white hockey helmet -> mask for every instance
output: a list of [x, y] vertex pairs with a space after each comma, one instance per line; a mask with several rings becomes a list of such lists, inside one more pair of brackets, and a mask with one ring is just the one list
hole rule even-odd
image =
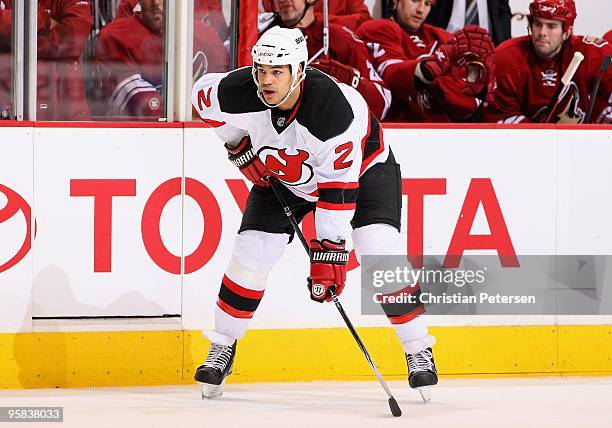
[[[276, 107], [284, 102], [297, 87], [305, 77], [305, 69], [308, 58], [308, 51], [306, 41], [304, 36], [300, 30], [296, 28], [282, 28], [278, 26], [274, 26], [265, 32], [259, 39], [252, 49], [253, 66], [252, 71], [253, 78], [258, 87], [257, 93], [262, 102], [269, 107]], [[257, 78], [257, 64], [266, 65], [289, 65], [292, 73], [292, 83], [289, 91], [285, 98], [279, 103], [275, 105], [271, 105], [266, 102], [261, 92]], [[298, 77], [299, 67], [300, 63], [302, 66], [302, 73]]]

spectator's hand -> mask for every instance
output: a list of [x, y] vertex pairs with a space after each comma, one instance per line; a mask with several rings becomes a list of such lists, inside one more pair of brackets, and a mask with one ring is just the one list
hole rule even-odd
[[59, 23], [58, 21], [52, 18], [50, 18], [50, 29], [53, 30]]
[[327, 58], [313, 62], [312, 66], [335, 78], [339, 81], [355, 88], [359, 87], [360, 79], [360, 72], [356, 69], [350, 66], [343, 64], [338, 61]]

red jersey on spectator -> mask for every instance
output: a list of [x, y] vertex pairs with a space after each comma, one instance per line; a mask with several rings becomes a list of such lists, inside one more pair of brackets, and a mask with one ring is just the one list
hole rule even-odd
[[[83, 74], [81, 68], [80, 57], [84, 49], [92, 23], [89, 2], [82, 0], [39, 0], [37, 25], [38, 61], [37, 74], [37, 120], [88, 120], [90, 116], [85, 95]], [[0, 15], [0, 52], [5, 52], [0, 60], [0, 92], [10, 87], [11, 64], [10, 53], [10, 37], [12, 25], [11, 0], [2, 0]]]
[[[329, 22], [339, 25], [345, 26], [354, 31], [364, 22], [371, 19], [370, 13], [368, 7], [364, 4], [364, 0], [334, 0], [329, 2]], [[323, 1], [318, 1], [315, 5], [315, 16], [322, 21], [323, 17]], [[273, 0], [263, 0], [262, 4], [265, 11], [269, 12], [274, 11], [273, 4]]]
[[[162, 97], [161, 93], [162, 79], [163, 47], [164, 40], [162, 33], [153, 32], [144, 24], [140, 12], [127, 18], [116, 20], [102, 29], [96, 44], [95, 61], [98, 67], [97, 74], [106, 102], [101, 108], [104, 114], [120, 118], [127, 117], [159, 118], [162, 113]], [[198, 77], [204, 73], [226, 71], [228, 66], [227, 52], [215, 31], [205, 24], [197, 22], [194, 31], [194, 71], [198, 73]]]
[[[409, 122], [449, 122], [450, 118], [445, 112], [432, 113], [425, 112], [419, 104], [421, 88], [417, 88], [414, 77], [415, 70], [420, 60], [433, 54], [438, 47], [451, 39], [452, 35], [445, 30], [424, 23], [416, 33], [410, 33], [406, 31], [395, 21], [391, 19], [376, 19], [364, 23], [357, 31], [358, 36], [366, 42], [371, 54], [375, 67], [379, 74], [392, 92], [393, 101], [386, 121]], [[458, 110], [457, 115], [468, 116], [474, 112], [479, 106], [478, 101], [473, 98], [460, 94], [460, 89], [453, 91], [454, 83], [450, 76], [441, 76], [428, 86], [443, 90], [445, 96], [453, 98], [451, 104]]]
[[[329, 28], [330, 45], [329, 50], [329, 58], [359, 71], [361, 77], [358, 84], [353, 85], [363, 96], [374, 115], [381, 121], [385, 116], [391, 104], [391, 94], [378, 74], [374, 69], [370, 60], [368, 49], [364, 42], [360, 39], [349, 28], [330, 23]], [[310, 58], [323, 47], [323, 22], [315, 16], [314, 22], [307, 28], [300, 28], [306, 37], [309, 54]], [[328, 69], [322, 68], [326, 73]], [[335, 77], [333, 72], [329, 72]]]
[[0, 119], [8, 119], [12, 114], [12, 102], [11, 98], [12, 90], [12, 70], [11, 39], [12, 17], [10, 9], [10, 0], [0, 0]]
[[[228, 36], [228, 26], [224, 17], [221, 4], [221, 0], [195, 0], [194, 7], [194, 15], [195, 21], [200, 21], [209, 25], [215, 29], [219, 37], [224, 41]], [[138, 3], [138, 0], [120, 0], [115, 13], [115, 20], [132, 16], [135, 12], [135, 8]]]
[[[37, 120], [88, 120], [90, 117], [85, 94], [83, 73], [81, 67], [80, 57], [85, 47], [93, 21], [91, 15], [89, 2], [81, 0], [38, 0], [38, 50]], [[51, 28], [51, 19], [57, 21], [57, 25]]]
[[[487, 118], [491, 121], [506, 123], [545, 122], [547, 114], [546, 108], [554, 94], [565, 71], [576, 51], [581, 52], [585, 58], [578, 68], [574, 76], [567, 95], [569, 100], [565, 109], [555, 122], [564, 123], [583, 123], [590, 101], [590, 93], [605, 56], [612, 54], [612, 49], [609, 43], [602, 39], [594, 36], [576, 36], [569, 38], [558, 55], [549, 60], [542, 60], [536, 55], [528, 36], [514, 38], [503, 43], [496, 48], [497, 70], [496, 104], [487, 111]], [[612, 73], [608, 72], [603, 76], [590, 122], [595, 123], [612, 123]]]

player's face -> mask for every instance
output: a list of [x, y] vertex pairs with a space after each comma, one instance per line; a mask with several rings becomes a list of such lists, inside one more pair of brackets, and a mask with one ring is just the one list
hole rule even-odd
[[275, 9], [280, 16], [281, 20], [285, 26], [292, 27], [296, 25], [300, 20], [304, 14], [304, 10], [306, 6], [306, 0], [274, 0], [274, 5]]
[[397, 0], [397, 7], [396, 9], [398, 18], [403, 26], [413, 32], [417, 32], [421, 27], [431, 10], [433, 4], [433, 0]]
[[257, 65], [257, 79], [262, 93], [267, 103], [273, 105], [277, 104], [283, 100], [289, 91], [292, 81], [292, 73], [289, 65], [276, 66], [264, 65]]
[[159, 33], [163, 31], [164, 25], [164, 21], [163, 0], [140, 0], [142, 17], [145, 24], [151, 31]]
[[559, 52], [563, 44], [571, 34], [571, 30], [563, 32], [563, 22], [544, 18], [534, 17], [530, 26], [531, 30], [530, 35], [532, 43], [537, 55], [543, 59], [549, 59], [555, 57]]

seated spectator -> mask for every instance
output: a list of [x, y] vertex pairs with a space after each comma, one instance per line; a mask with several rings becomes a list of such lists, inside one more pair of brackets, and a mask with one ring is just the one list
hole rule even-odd
[[[491, 92], [494, 69], [493, 47], [485, 31], [472, 26], [468, 30], [459, 32], [457, 38], [444, 30], [424, 23], [432, 7], [433, 0], [394, 0], [391, 18], [371, 20], [361, 25], [357, 33], [360, 38], [365, 41], [370, 49], [376, 69], [392, 92], [393, 102], [386, 120], [400, 122], [443, 122], [477, 120], [487, 96], [492, 100]], [[461, 58], [457, 49], [456, 40], [459, 36], [477, 45], [480, 58], [471, 59], [484, 65], [479, 78], [471, 82], [466, 81], [467, 67], [457, 65]]]
[[[38, 28], [37, 49], [38, 62], [37, 73], [37, 120], [88, 120], [90, 116], [86, 101], [80, 57], [84, 49], [92, 24], [92, 20], [88, 2], [77, 0], [39, 0], [37, 23]], [[2, 0], [2, 12], [0, 16], [0, 51], [10, 54], [2, 54], [0, 69], [0, 91], [4, 92], [11, 75], [10, 36], [12, 25], [11, 0]], [[6, 110], [7, 97], [0, 95], [1, 108], [5, 115], [11, 115]], [[10, 94], [8, 98], [10, 105]]]
[[[328, 4], [329, 22], [342, 26], [345, 26], [354, 31], [364, 22], [371, 19], [370, 13], [368, 7], [364, 4], [364, 0], [330, 0]], [[316, 0], [313, 2], [317, 19], [323, 21], [323, 1]], [[274, 0], [263, 0], [262, 3], [264, 11], [269, 12], [278, 12], [278, 9], [274, 8]]]
[[[370, 63], [368, 50], [365, 44], [349, 29], [336, 24], [329, 23], [329, 31], [330, 43], [328, 56], [320, 59], [311, 65], [334, 77], [339, 81], [347, 84], [358, 90], [367, 102], [373, 114], [380, 120], [384, 118], [391, 103], [391, 94]], [[313, 3], [306, 0], [274, 0], [274, 5], [278, 13], [275, 19], [271, 22], [270, 27], [277, 25], [292, 28], [299, 28], [307, 38], [308, 51], [310, 57], [316, 54], [323, 46], [323, 23], [314, 13]]]
[[[101, 31], [96, 44], [95, 60], [97, 67], [97, 75], [106, 98], [103, 113], [112, 117], [126, 117], [155, 119], [161, 117], [162, 111], [163, 40], [164, 20], [163, 0], [140, 0], [141, 12], [137, 12], [128, 18], [115, 20]], [[198, 21], [195, 28], [193, 65], [198, 77], [205, 73], [226, 71], [228, 67], [227, 52], [215, 31], [205, 24]]]
[[472, 0], [437, 0], [430, 13], [426, 23], [445, 29], [451, 33], [459, 30], [468, 25], [476, 25], [486, 29], [490, 34], [493, 41], [496, 46], [500, 44], [511, 37], [511, 25], [512, 13], [509, 4], [509, 0], [488, 0], [484, 1]]
[[[214, 28], [221, 40], [227, 40], [229, 33], [229, 29], [223, 14], [221, 0], [195, 0], [194, 9], [194, 18], [196, 22], [202, 22], [207, 24]], [[120, 0], [116, 10], [115, 19], [119, 19], [131, 16], [136, 12], [141, 12], [138, 0]]]
[[[546, 122], [557, 123], [586, 123], [585, 118], [590, 102], [590, 94], [604, 57], [612, 54], [610, 44], [600, 38], [593, 36], [581, 36], [573, 35], [573, 26], [576, 15], [575, 0], [533, 0], [530, 5], [529, 29], [531, 33], [527, 36], [514, 38], [497, 47], [497, 85], [495, 105], [491, 107], [488, 113], [489, 120], [504, 123]], [[611, 95], [612, 91], [612, 73], [608, 72], [603, 77], [589, 123], [610, 123], [612, 119]], [[578, 68], [568, 89], [562, 97], [560, 102], [549, 109], [549, 105], [571, 60], [577, 50], [586, 57]]]
[[37, 39], [38, 65], [37, 108], [37, 120], [90, 120], [90, 115], [86, 100], [84, 81], [81, 65], [80, 57], [84, 50], [92, 24], [92, 18], [88, 1], [74, 0], [38, 0], [38, 35]]
[[5, 119], [9, 119], [13, 117], [12, 106], [12, 52], [11, 39], [12, 17], [9, 0], [0, 0], [0, 120]]

